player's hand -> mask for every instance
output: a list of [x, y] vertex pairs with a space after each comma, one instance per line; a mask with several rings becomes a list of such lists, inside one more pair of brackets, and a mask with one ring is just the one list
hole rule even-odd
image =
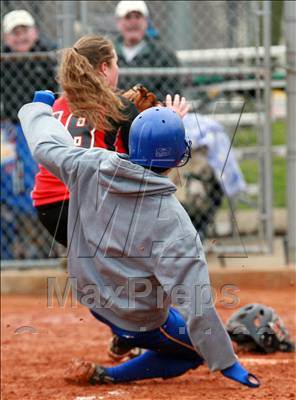
[[73, 359], [71, 362], [70, 366], [68, 368], [65, 373], [64, 379], [68, 382], [70, 383], [83, 384], [89, 383], [90, 378], [91, 378], [94, 373], [95, 369], [95, 364], [91, 362], [82, 360], [80, 359]]
[[39, 102], [50, 105], [51, 106], [54, 104], [55, 100], [55, 98], [54, 93], [48, 90], [42, 90], [40, 91], [35, 91], [33, 102]]
[[185, 97], [180, 97], [179, 93], [175, 95], [173, 99], [172, 100], [172, 96], [168, 94], [166, 97], [166, 102], [165, 100], [166, 107], [171, 109], [173, 110], [182, 118], [186, 115], [189, 110], [189, 105], [186, 101]]
[[228, 378], [236, 381], [242, 384], [252, 388], [256, 388], [260, 386], [260, 382], [258, 378], [254, 375], [250, 373], [241, 365], [239, 361], [238, 361], [231, 366], [223, 370], [221, 370], [221, 372], [224, 376]]

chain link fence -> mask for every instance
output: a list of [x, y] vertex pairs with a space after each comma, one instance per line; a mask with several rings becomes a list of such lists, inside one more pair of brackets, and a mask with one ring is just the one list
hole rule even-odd
[[4, 15], [14, 10], [26, 10], [32, 15], [39, 30], [39, 38], [34, 47], [35, 52], [30, 52], [30, 43], [35, 40], [30, 37], [21, 37], [18, 33], [8, 40], [2, 31], [1, 50], [1, 256], [2, 260], [35, 260], [46, 259], [49, 254], [53, 257], [60, 257], [63, 252], [61, 246], [56, 245], [39, 221], [31, 197], [35, 176], [38, 171], [38, 166], [32, 158], [18, 121], [17, 114], [22, 105], [31, 101], [34, 91], [47, 88], [57, 91], [57, 85], [55, 81], [56, 69], [56, 57], [55, 50], [57, 46], [59, 11], [56, 2], [1, 1], [1, 21]]
[[[2, 258], [7, 260], [55, 258], [63, 254], [63, 249], [52, 242], [52, 238], [40, 224], [30, 198], [36, 172], [38, 167], [31, 158], [17, 121], [17, 111], [25, 103], [30, 101], [35, 90], [48, 88], [58, 93], [55, 77], [57, 65], [55, 48], [72, 45], [82, 35], [92, 33], [108, 35], [114, 42], [118, 54], [120, 70], [119, 88], [125, 90], [140, 82], [155, 92], [161, 101], [167, 93], [179, 93], [186, 96], [191, 105], [191, 111], [184, 121], [187, 133], [193, 143], [193, 161], [188, 167], [176, 171], [172, 178], [178, 187], [177, 195], [203, 238], [207, 240], [207, 248], [225, 256], [238, 255], [244, 256], [251, 251], [259, 252], [271, 250], [273, 241], [270, 124], [270, 86], [283, 90], [285, 83], [284, 76], [271, 77], [270, 72], [280, 75], [285, 53], [284, 46], [270, 46], [271, 3], [252, 1], [146, 1], [149, 12], [145, 45], [139, 44], [138, 53], [130, 52], [123, 39], [119, 37], [119, 25], [115, 15], [116, 1], [42, 1], [2, 1], [1, 18], [8, 12], [15, 9], [26, 9], [34, 17], [44, 45], [32, 52], [15, 52], [7, 47], [4, 34], [1, 47], [1, 171], [1, 199], [2, 207], [1, 248]], [[250, 228], [243, 221], [250, 219]], [[129, 30], [137, 29], [125, 28], [127, 36]]]

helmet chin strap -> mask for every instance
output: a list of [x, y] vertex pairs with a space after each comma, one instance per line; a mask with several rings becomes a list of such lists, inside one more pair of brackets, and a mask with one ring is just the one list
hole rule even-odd
[[192, 141], [190, 140], [187, 141], [185, 138], [185, 143], [186, 149], [184, 154], [181, 160], [177, 166], [177, 168], [180, 168], [186, 165], [189, 161], [191, 157], [191, 155]]

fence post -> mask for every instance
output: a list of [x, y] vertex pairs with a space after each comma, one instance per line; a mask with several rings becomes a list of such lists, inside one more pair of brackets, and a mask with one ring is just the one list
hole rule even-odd
[[168, 37], [167, 39], [173, 49], [177, 50], [187, 48], [185, 49], [190, 49], [194, 48], [194, 44], [191, 36], [188, 32], [192, 31], [192, 16], [191, 12], [192, 6], [192, 1], [171, 1], [167, 3], [168, 13], [168, 24], [173, 28], [174, 34]]
[[264, 220], [263, 220], [265, 235], [266, 235], [268, 250], [271, 254], [273, 251], [273, 237], [274, 233], [273, 226], [273, 173], [272, 150], [272, 140], [271, 117], [271, 60], [270, 56], [271, 36], [271, 2], [268, 0], [263, 2], [263, 34], [264, 56], [264, 68], [265, 72], [264, 81], [264, 97], [265, 119], [263, 129], [263, 152], [264, 156], [263, 183], [263, 194]]
[[62, 47], [71, 47], [73, 44], [75, 39], [74, 26], [75, 21], [76, 17], [76, 1], [69, 1], [67, 0], [62, 2], [62, 22], [61, 20], [62, 26]]
[[83, 1], [80, 1], [80, 13], [82, 30], [82, 34], [85, 35], [91, 33], [91, 29], [89, 25], [88, 8], [88, 3], [89, 2], [81, 0]]
[[[256, 121], [255, 127], [257, 139], [257, 144], [259, 151], [259, 165], [258, 163], [259, 171], [259, 179], [258, 183], [260, 192], [263, 193], [264, 183], [264, 154], [262, 154], [263, 140], [263, 136], [262, 134], [264, 121], [263, 118], [264, 105], [263, 98], [262, 89], [260, 85], [262, 81], [262, 77], [260, 71], [262, 68], [262, 63], [259, 54], [259, 48], [261, 44], [260, 39], [260, 29], [261, 15], [259, 3], [258, 1], [254, 1], [249, 3], [252, 11], [253, 23], [254, 42], [256, 51], [255, 52], [255, 59], [256, 71], [255, 76], [256, 80], [255, 97], [255, 108], [257, 116]], [[258, 233], [259, 239], [266, 241], [266, 236], [265, 227], [263, 222], [265, 214], [265, 210], [264, 201], [263, 197], [258, 196], [258, 205], [260, 217], [259, 216]]]
[[295, 181], [296, 175], [296, 108], [296, 44], [295, 40], [296, 34], [296, 2], [287, 0], [285, 2], [285, 37], [286, 41], [287, 77], [286, 94], [287, 92], [287, 175], [287, 209], [288, 221], [287, 225], [288, 229], [288, 261], [291, 265], [296, 264], [296, 191]]

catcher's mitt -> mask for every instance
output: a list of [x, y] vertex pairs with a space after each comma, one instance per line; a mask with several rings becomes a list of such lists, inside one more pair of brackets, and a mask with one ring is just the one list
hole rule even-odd
[[133, 102], [139, 112], [141, 112], [147, 109], [155, 106], [159, 104], [159, 102], [156, 97], [156, 95], [148, 90], [147, 88], [140, 84], [134, 86], [133, 87], [122, 94], [123, 96], [132, 102]]

